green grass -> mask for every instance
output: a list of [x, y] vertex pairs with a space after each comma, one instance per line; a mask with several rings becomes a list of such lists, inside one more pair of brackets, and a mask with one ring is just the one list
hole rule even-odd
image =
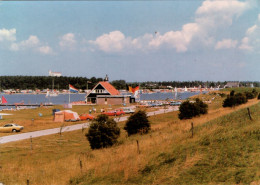
[[[184, 120], [180, 121], [178, 118], [178, 112], [173, 112], [149, 117], [151, 124], [151, 133], [143, 135], [134, 135], [128, 138], [126, 133], [123, 129], [124, 123], [119, 123], [121, 134], [118, 145], [112, 147], [99, 150], [91, 150], [88, 142], [85, 136], [87, 129], [70, 132], [64, 132], [61, 136], [57, 134], [37, 138], [33, 138], [33, 151], [31, 147], [30, 139], [0, 145], [0, 182], [7, 184], [26, 184], [26, 180], [29, 179], [31, 184], [50, 184], [54, 185], [77, 184], [121, 184], [218, 184], [248, 184], [252, 182], [258, 185], [260, 181], [260, 161], [259, 157], [260, 153], [259, 141], [260, 137], [260, 103], [256, 100], [250, 100], [247, 104], [234, 108], [228, 108], [210, 109], [209, 114], [189, 120]], [[252, 105], [250, 109], [254, 121], [249, 121], [246, 106]], [[194, 137], [191, 139], [190, 122], [194, 122]], [[137, 153], [137, 139], [139, 142], [141, 154]], [[80, 169], [79, 160], [82, 160], [83, 167], [82, 172]]]
[[[79, 184], [83, 185], [92, 184], [247, 184], [260, 181], [260, 131], [260, 104], [250, 107], [254, 121], [250, 121], [248, 117], [246, 109], [242, 109], [195, 127], [195, 137], [191, 139], [189, 131], [183, 133], [185, 142], [177, 143], [173, 143], [167, 151], [161, 151], [151, 159], [147, 161], [145, 166], [139, 170], [138, 174], [127, 179], [123, 179], [123, 174], [103, 174], [102, 177], [96, 177], [90, 172], [83, 176], [71, 178], [71, 184]], [[160, 121], [160, 118], [156, 120]]]
[[252, 87], [238, 87], [236, 88], [229, 88], [221, 89], [221, 91], [227, 92], [231, 92], [233, 89], [236, 93], [251, 92], [252, 92], [253, 89], [256, 89], [257, 92], [260, 92], [260, 87], [250, 88]]

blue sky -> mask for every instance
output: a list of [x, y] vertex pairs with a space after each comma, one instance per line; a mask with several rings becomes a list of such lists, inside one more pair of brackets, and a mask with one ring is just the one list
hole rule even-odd
[[111, 80], [123, 79], [129, 82], [137, 81], [210, 80], [216, 81], [235, 80], [260, 80], [260, 4], [258, 0], [248, 0], [244, 1], [234, 0], [178, 1], [173, 1], [84, 1], [57, 1], [53, 2], [47, 1], [33, 2], [29, 1], [15, 2], [0, 2], [0, 75], [48, 75], [48, 70], [60, 72], [65, 76], [104, 77], [107, 73]]

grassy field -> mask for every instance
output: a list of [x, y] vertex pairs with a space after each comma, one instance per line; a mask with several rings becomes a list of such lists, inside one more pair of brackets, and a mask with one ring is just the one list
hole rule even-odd
[[[0, 124], [1, 126], [7, 123], [16, 123], [20, 125], [24, 126], [24, 130], [21, 132], [27, 132], [45, 129], [60, 127], [61, 125], [65, 126], [70, 125], [86, 122], [87, 121], [69, 122], [54, 122], [53, 120], [54, 116], [52, 114], [52, 109], [58, 109], [63, 110], [65, 109], [61, 106], [56, 106], [48, 108], [42, 107], [35, 109], [31, 109], [15, 111], [3, 111], [0, 113], [5, 113], [14, 114], [9, 116], [4, 116], [4, 120], [0, 120]], [[95, 116], [99, 114], [100, 114], [100, 109], [110, 110], [121, 107], [123, 106], [119, 105], [110, 105], [112, 106], [106, 105], [102, 106], [98, 105], [93, 106], [87, 105], [86, 106], [74, 105], [72, 109], [70, 110], [77, 112], [79, 115], [83, 113], [88, 113], [90, 109], [95, 108], [96, 108], [97, 112], [98, 113], [93, 113], [91, 114]], [[0, 137], [8, 135], [16, 134], [18, 133], [0, 133]], [[152, 111], [156, 109], [152, 108], [147, 111]], [[40, 118], [39, 113], [43, 114]]]
[[[86, 130], [81, 130], [37, 138], [33, 138], [33, 141], [28, 140], [0, 145], [0, 182], [7, 184], [25, 184], [28, 178], [31, 184], [50, 184], [54, 185], [73, 184], [190, 184], [247, 184], [251, 183], [256, 185], [260, 183], [260, 149], [259, 145], [260, 133], [260, 105], [258, 100], [254, 99], [245, 104], [235, 108], [223, 108], [219, 105], [214, 105], [210, 106], [209, 114], [189, 120], [180, 121], [177, 117], [178, 112], [174, 112], [161, 115], [157, 115], [149, 118], [152, 124], [152, 129], [150, 133], [145, 135], [136, 135], [128, 137], [123, 129], [124, 123], [119, 123], [121, 130], [121, 134], [118, 145], [113, 147], [100, 150], [91, 150], [85, 136]], [[249, 106], [253, 117], [253, 121], [249, 120], [246, 107]], [[194, 122], [194, 137], [191, 139], [191, 122]], [[137, 151], [137, 141], [138, 139], [140, 147], [140, 155]]]
[[254, 89], [258, 92], [260, 92], [260, 87], [250, 88], [252, 87], [238, 87], [236, 88], [227, 88], [220, 90], [223, 92], [229, 92], [233, 90], [237, 93], [241, 93], [245, 92], [249, 91], [247, 92], [252, 92], [253, 88]]

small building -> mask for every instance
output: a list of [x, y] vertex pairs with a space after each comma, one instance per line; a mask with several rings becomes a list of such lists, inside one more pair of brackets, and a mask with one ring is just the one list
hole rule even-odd
[[115, 104], [127, 104], [131, 103], [131, 95], [111, 95], [113, 96], [109, 95], [98, 95], [97, 98], [96, 104], [100, 105]]
[[59, 72], [52, 72], [50, 69], [49, 71], [49, 76], [56, 77], [61, 77], [62, 74]]
[[[115, 89], [115, 87], [111, 85], [108, 81], [101, 81], [87, 94], [85, 102], [90, 103], [96, 104], [97, 102], [97, 96], [117, 96], [120, 95], [119, 91]], [[101, 98], [103, 97], [99, 97]], [[122, 97], [121, 98], [122, 100]]]
[[240, 82], [227, 82], [227, 84], [223, 87], [226, 88], [231, 88], [236, 87], [240, 87]]

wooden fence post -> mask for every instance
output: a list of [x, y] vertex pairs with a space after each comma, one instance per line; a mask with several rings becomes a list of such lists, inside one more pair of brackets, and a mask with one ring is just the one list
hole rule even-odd
[[248, 117], [249, 115], [250, 120], [252, 120], [251, 113], [250, 114], [250, 110], [251, 109], [247, 108], [248, 112]]
[[27, 185], [29, 185], [29, 179], [27, 179]]
[[79, 165], [80, 163], [80, 169], [82, 174], [82, 169], [83, 167], [82, 162], [79, 158], [79, 163], [80, 161]]
[[137, 145], [137, 153], [140, 154], [139, 143], [138, 139], [137, 141], [136, 139]]
[[31, 150], [33, 150], [32, 141], [32, 136], [30, 136], [31, 148]]
[[194, 129], [193, 122], [191, 122], [191, 126], [192, 138], [193, 138], [194, 133]]

